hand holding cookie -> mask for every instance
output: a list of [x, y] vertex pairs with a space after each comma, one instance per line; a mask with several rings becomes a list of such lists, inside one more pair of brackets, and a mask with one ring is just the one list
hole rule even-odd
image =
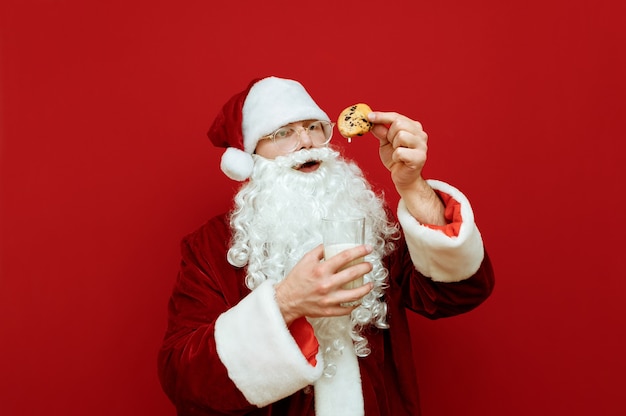
[[411, 188], [416, 180], [421, 179], [421, 172], [426, 162], [428, 146], [427, 147], [428, 136], [423, 129], [421, 123], [396, 112], [373, 112], [370, 117], [374, 125], [370, 133], [380, 140], [379, 152], [381, 160], [392, 174], [392, 178], [397, 188]]

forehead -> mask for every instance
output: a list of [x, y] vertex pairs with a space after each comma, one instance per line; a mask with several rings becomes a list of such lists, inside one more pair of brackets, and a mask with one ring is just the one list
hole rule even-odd
[[320, 120], [312, 119], [308, 119], [306, 120], [302, 120], [289, 123], [281, 127], [294, 127], [307, 125], [317, 121], [319, 121]]

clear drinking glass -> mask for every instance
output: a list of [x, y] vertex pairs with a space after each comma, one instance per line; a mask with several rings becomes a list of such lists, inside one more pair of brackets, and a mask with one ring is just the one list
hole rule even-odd
[[[364, 244], [365, 226], [365, 218], [324, 218], [322, 221], [322, 228], [324, 251], [324, 257], [326, 260], [344, 250], [360, 245]], [[363, 285], [363, 276], [362, 276], [342, 286], [346, 289], [352, 289]], [[351, 262], [342, 268], [346, 268], [364, 261], [362, 257]]]

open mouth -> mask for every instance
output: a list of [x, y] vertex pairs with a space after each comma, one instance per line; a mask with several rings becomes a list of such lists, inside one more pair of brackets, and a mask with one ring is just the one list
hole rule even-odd
[[294, 166], [294, 169], [304, 172], [310, 172], [316, 170], [319, 166], [321, 162], [318, 160], [312, 160], [296, 166]]

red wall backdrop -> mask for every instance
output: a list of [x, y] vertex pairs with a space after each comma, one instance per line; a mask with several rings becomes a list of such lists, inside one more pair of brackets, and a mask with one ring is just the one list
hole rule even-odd
[[[281, 2], [14, 0], [0, 5], [0, 137], [1, 256], [0, 261], [0, 415], [174, 415], [174, 410], [160, 390], [156, 375], [156, 355], [165, 327], [167, 299], [178, 267], [180, 238], [227, 206], [236, 184], [226, 179], [216, 166], [221, 153], [212, 148], [204, 134], [220, 105], [253, 77], [272, 74], [300, 79], [331, 116], [355, 101], [367, 101], [374, 109], [399, 111], [422, 121], [431, 138], [427, 175], [457, 185], [470, 197], [497, 273], [496, 291], [486, 303], [468, 315], [433, 322], [412, 318], [424, 415], [624, 415], [623, 381], [626, 370], [626, 314], [624, 150], [626, 111], [626, 3], [620, 0], [429, 1]], [[349, 156], [356, 158], [395, 205], [393, 189], [378, 160], [375, 139], [367, 137], [344, 146]]]

